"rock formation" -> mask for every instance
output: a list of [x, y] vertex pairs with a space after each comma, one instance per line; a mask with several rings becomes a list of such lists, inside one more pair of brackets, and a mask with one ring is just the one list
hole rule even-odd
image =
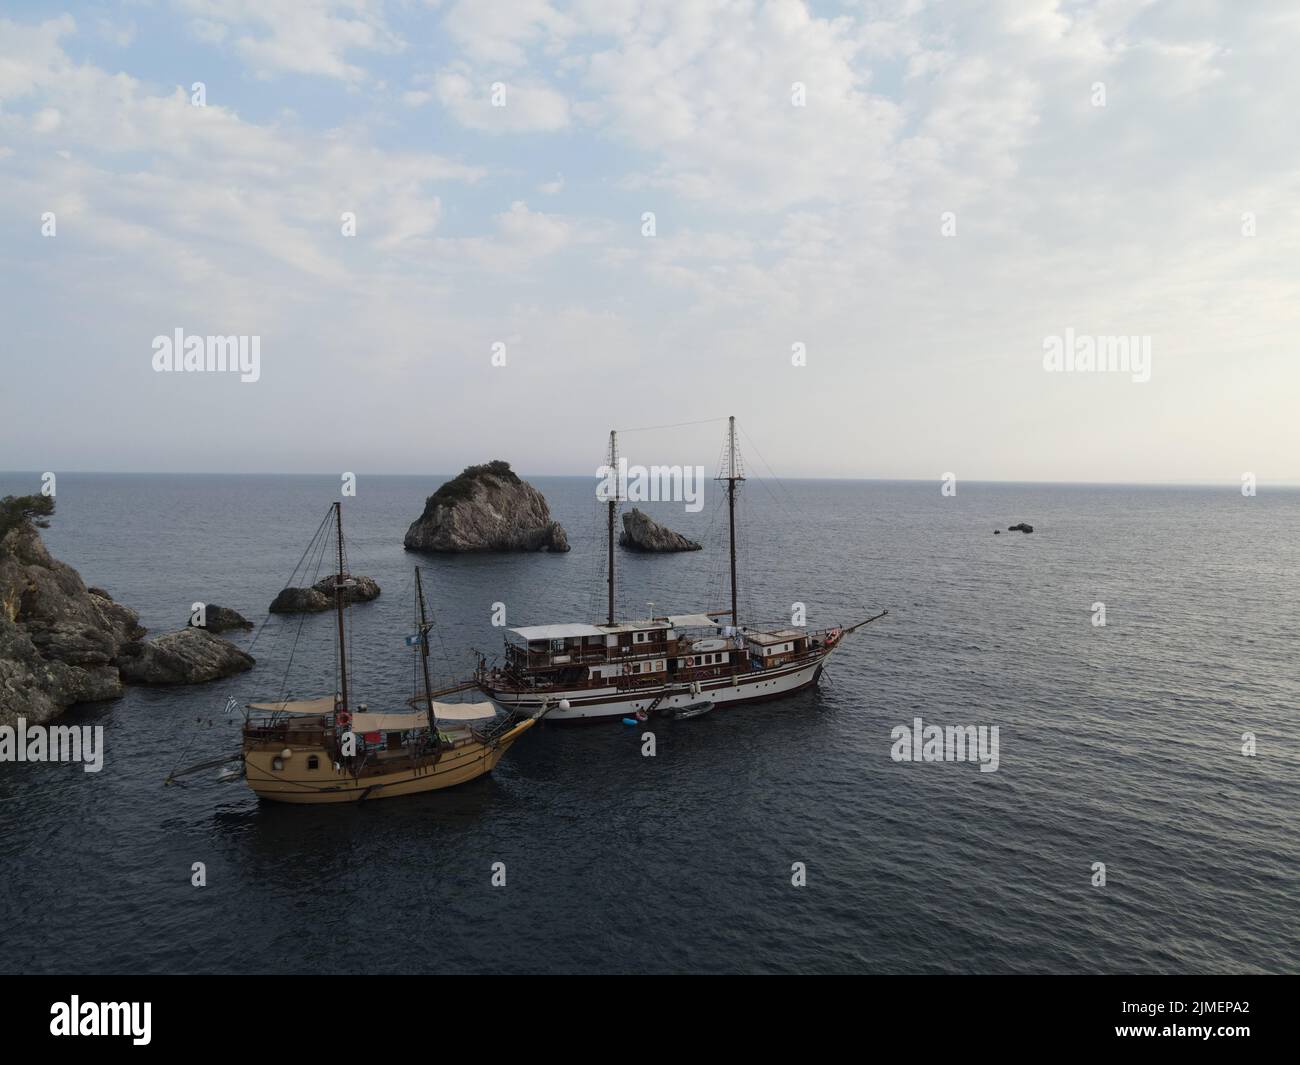
[[1034, 531], [1033, 526], [1024, 522], [1009, 526], [1008, 531], [1020, 531], [1027, 534]]
[[193, 626], [192, 618], [188, 625], [195, 627], [202, 628], [210, 632], [221, 632], [233, 629], [251, 629], [255, 626], [234, 609], [216, 605], [207, 605], [204, 614], [204, 624], [200, 626]]
[[427, 500], [423, 513], [408, 529], [404, 541], [405, 549], [441, 552], [485, 551], [541, 551], [564, 552], [570, 549], [565, 532], [558, 522], [552, 521], [546, 500], [538, 490], [518, 477], [505, 462], [498, 460], [484, 465], [467, 467], [460, 475], [444, 484]]
[[[306, 588], [296, 587], [285, 587], [276, 597], [269, 608], [270, 612], [282, 614], [325, 611], [334, 608], [334, 592], [335, 576], [331, 575]], [[348, 578], [352, 583], [344, 587], [344, 601], [348, 604], [371, 601], [380, 595], [381, 589], [372, 578], [363, 576], [352, 576]]]
[[190, 627], [145, 641], [126, 644], [119, 653], [118, 666], [123, 680], [132, 683], [157, 684], [196, 684], [231, 676], [251, 668], [256, 660], [236, 646], [202, 629]]
[[[145, 632], [135, 611], [116, 603], [101, 589], [88, 589], [75, 569], [51, 557], [34, 522], [25, 520], [9, 523], [0, 538], [0, 724], [12, 724], [22, 715], [31, 725], [46, 722], [74, 703], [110, 699], [122, 695], [125, 676], [123, 661], [152, 653], [141, 649]], [[214, 660], [244, 663], [239, 668], [249, 668], [254, 660], [220, 638], [192, 630], [197, 635], [222, 647], [184, 641], [174, 649], [173, 675], [186, 675], [181, 663], [191, 657], [190, 677], [208, 680]]]
[[701, 545], [659, 524], [636, 507], [622, 515], [623, 529], [619, 541], [620, 545], [634, 551], [647, 552], [672, 552], [701, 550]]

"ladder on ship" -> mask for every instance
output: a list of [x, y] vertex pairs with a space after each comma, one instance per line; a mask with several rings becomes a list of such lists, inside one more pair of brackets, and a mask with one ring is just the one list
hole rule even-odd
[[685, 684], [672, 688], [667, 687], [660, 692], [644, 710], [648, 718], [653, 713], [665, 699], [681, 694], [692, 692], [695, 690], [693, 684]]

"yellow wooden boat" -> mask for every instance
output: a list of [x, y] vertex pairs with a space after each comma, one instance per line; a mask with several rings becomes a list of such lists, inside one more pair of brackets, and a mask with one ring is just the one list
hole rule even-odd
[[[352, 716], [351, 735], [385, 737], [378, 744], [361, 742], [352, 757], [343, 753], [348, 731], [340, 732], [336, 723], [340, 711], [327, 715], [309, 713], [310, 700], [297, 705], [253, 704], [249, 709], [270, 711], [270, 719], [250, 715], [244, 730], [243, 751], [244, 781], [260, 798], [289, 803], [326, 803], [349, 802], [416, 794], [464, 783], [490, 772], [516, 740], [537, 722], [534, 717], [496, 721], [487, 730], [474, 725], [447, 727], [439, 716], [435, 742], [431, 740], [424, 715], [409, 713], [383, 714], [359, 713]], [[434, 703], [435, 714], [452, 713], [468, 705]], [[467, 704], [476, 709], [483, 707], [495, 718], [492, 704]]]
[[474, 680], [434, 692], [430, 681], [428, 623], [419, 568], [415, 570], [420, 630], [406, 642], [419, 648], [424, 692], [409, 701], [406, 711], [373, 713], [362, 703], [353, 711], [348, 684], [345, 612], [353, 582], [346, 572], [340, 506], [337, 502], [313, 539], [315, 545], [332, 516], [337, 534], [337, 572], [333, 583], [337, 627], [338, 673], [336, 694], [318, 698], [247, 704], [240, 753], [173, 772], [167, 781], [220, 764], [235, 764], [220, 775], [223, 780], [243, 779], [259, 798], [285, 803], [342, 803], [417, 794], [462, 784], [490, 772], [519, 737], [534, 725], [542, 713], [509, 712], [503, 716], [492, 702], [440, 702], [437, 697], [475, 688]]

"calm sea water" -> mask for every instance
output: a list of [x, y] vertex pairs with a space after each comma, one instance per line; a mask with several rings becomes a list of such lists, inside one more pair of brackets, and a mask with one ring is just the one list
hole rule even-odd
[[[809, 625], [851, 622], [888, 607], [890, 615], [847, 640], [817, 691], [692, 721], [656, 724], [658, 757], [641, 757], [640, 730], [617, 725], [539, 728], [519, 742], [492, 776], [448, 792], [345, 808], [276, 807], [204, 773], [185, 789], [161, 785], [169, 769], [238, 748], [238, 720], [222, 715], [226, 700], [330, 691], [333, 616], [271, 620], [257, 637], [255, 671], [203, 687], [130, 690], [122, 700], [71, 710], [66, 721], [105, 726], [106, 766], [97, 776], [70, 766], [0, 765], [0, 970], [109, 972], [525, 971], [960, 972], [1294, 972], [1300, 969], [1300, 688], [1296, 660], [1300, 606], [1300, 492], [1201, 489], [970, 484], [944, 499], [935, 483], [749, 482], [743, 499], [742, 612], [748, 620], [789, 620], [792, 603], [806, 603]], [[232, 606], [259, 623], [339, 490], [336, 477], [60, 476], [51, 551], [138, 612], [154, 634], [182, 626], [195, 600]], [[588, 479], [536, 478], [575, 547], [568, 555], [423, 557], [402, 551], [402, 535], [441, 478], [361, 477], [357, 498], [344, 503], [351, 569], [379, 580], [383, 597], [351, 611], [354, 689], [375, 710], [412, 694], [412, 565], [420, 560], [439, 629], [439, 674], [464, 674], [476, 650], [499, 650], [492, 605], [504, 603], [510, 625], [603, 616], [603, 535]], [[689, 556], [620, 556], [620, 613], [638, 616], [724, 605], [717, 493], [697, 515], [666, 504], [646, 509], [708, 547]], [[1000, 726], [1000, 768], [892, 762], [890, 729], [918, 716], [931, 723]], [[36, 490], [37, 475], [0, 475], [0, 494]], [[1024, 519], [1036, 527], [1031, 536], [992, 531]], [[208, 887], [190, 886], [193, 862], [206, 862]], [[791, 887], [792, 863], [806, 863], [807, 887]], [[490, 886], [492, 863], [506, 863], [506, 887]], [[1091, 885], [1093, 862], [1106, 863], [1107, 886]], [[1246, 731], [1257, 735], [1257, 757], [1240, 753]], [[1107, 626], [1093, 626], [1093, 603], [1105, 602]]]

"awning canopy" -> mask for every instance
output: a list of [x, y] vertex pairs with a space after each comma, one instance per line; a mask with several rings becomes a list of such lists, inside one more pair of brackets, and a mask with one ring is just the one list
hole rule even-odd
[[599, 636], [604, 636], [606, 631], [588, 624], [568, 623], [514, 628], [509, 630], [527, 641]]
[[435, 717], [440, 721], [473, 721], [490, 719], [496, 716], [496, 708], [493, 703], [487, 701], [471, 703], [447, 703], [434, 701]]
[[262, 703], [253, 703], [247, 704], [248, 709], [279, 712], [295, 715], [311, 715], [330, 714], [334, 711], [335, 703], [335, 696], [327, 696], [312, 699]]
[[[359, 712], [352, 715], [351, 727], [355, 732], [402, 731], [427, 728], [427, 714], [422, 710], [415, 712]], [[440, 721], [466, 722], [492, 719], [496, 714], [496, 708], [492, 702], [449, 703], [433, 700], [435, 718]], [[335, 701], [333, 695], [313, 699], [247, 704], [249, 709], [278, 712], [293, 715], [328, 715], [334, 713]]]
[[[426, 729], [428, 724], [427, 715], [423, 712], [361, 712], [353, 715], [351, 728], [356, 732], [403, 731]], [[436, 719], [440, 722], [466, 722], [492, 719], [496, 714], [496, 707], [490, 702], [464, 703], [445, 703], [434, 700], [433, 705]]]
[[722, 623], [706, 614], [685, 614], [683, 615], [670, 615], [668, 620], [674, 628], [713, 627], [718, 627]]
[[427, 728], [428, 723], [427, 716], [422, 713], [396, 712], [365, 712], [352, 714], [351, 727], [354, 732], [362, 733], [384, 731], [407, 731]]

